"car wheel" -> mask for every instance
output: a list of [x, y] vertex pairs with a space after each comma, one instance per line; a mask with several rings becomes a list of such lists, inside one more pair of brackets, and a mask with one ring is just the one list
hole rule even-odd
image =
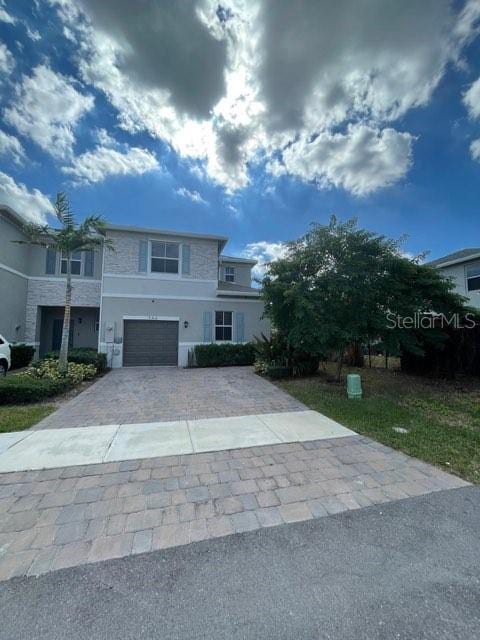
[[5, 377], [7, 374], [7, 364], [5, 361], [1, 361], [0, 364], [0, 377]]

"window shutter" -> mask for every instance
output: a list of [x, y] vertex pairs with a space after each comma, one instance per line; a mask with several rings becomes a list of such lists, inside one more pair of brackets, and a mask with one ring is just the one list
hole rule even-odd
[[93, 277], [94, 273], [94, 254], [93, 250], [88, 250], [86, 251], [85, 252], [85, 260], [84, 275], [87, 277]]
[[146, 273], [148, 269], [148, 240], [140, 240], [139, 245], [139, 272], [143, 272]]
[[238, 312], [235, 314], [236, 336], [236, 342], [241, 343], [245, 342], [245, 321], [243, 312]]
[[212, 342], [212, 311], [205, 311], [203, 317], [204, 338], [203, 341], [206, 342]]
[[182, 247], [182, 274], [186, 274], [189, 275], [190, 273], [190, 253], [191, 253], [189, 244], [183, 244]]
[[49, 247], [47, 248], [46, 257], [46, 268], [45, 270], [46, 274], [55, 274], [56, 270], [56, 253], [55, 249]]

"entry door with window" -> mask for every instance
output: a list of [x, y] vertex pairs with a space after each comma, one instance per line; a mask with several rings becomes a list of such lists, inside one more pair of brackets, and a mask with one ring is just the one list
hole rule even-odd
[[[61, 347], [61, 343], [63, 326], [63, 319], [53, 319], [52, 340], [52, 351], [59, 351]], [[69, 348], [73, 347], [74, 321], [72, 318], [70, 322], [69, 341]]]

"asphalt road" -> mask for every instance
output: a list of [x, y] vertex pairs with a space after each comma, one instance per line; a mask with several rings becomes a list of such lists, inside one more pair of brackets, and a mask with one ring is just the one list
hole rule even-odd
[[35, 578], [14, 579], [0, 585], [0, 638], [9, 640], [186, 639], [347, 639], [472, 640], [480, 636], [480, 487], [467, 487], [307, 522], [248, 533], [159, 552], [60, 571]]

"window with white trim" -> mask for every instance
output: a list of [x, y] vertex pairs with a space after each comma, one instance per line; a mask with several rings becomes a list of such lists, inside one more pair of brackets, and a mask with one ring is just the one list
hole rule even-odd
[[[81, 273], [82, 255], [82, 251], [74, 251], [71, 255], [70, 263], [71, 267], [71, 275], [80, 275]], [[62, 252], [61, 261], [61, 274], [67, 274], [67, 261], [65, 252]]]
[[228, 282], [234, 283], [235, 281], [235, 267], [230, 266], [226, 266], [228, 267], [225, 267], [225, 281]]
[[177, 243], [160, 241], [151, 241], [151, 248], [150, 269], [152, 273], [156, 273], [179, 274], [179, 244]]
[[467, 291], [480, 291], [480, 263], [477, 263], [467, 267], [466, 273], [467, 279]]
[[233, 333], [233, 312], [229, 311], [215, 311], [215, 341], [231, 341]]

